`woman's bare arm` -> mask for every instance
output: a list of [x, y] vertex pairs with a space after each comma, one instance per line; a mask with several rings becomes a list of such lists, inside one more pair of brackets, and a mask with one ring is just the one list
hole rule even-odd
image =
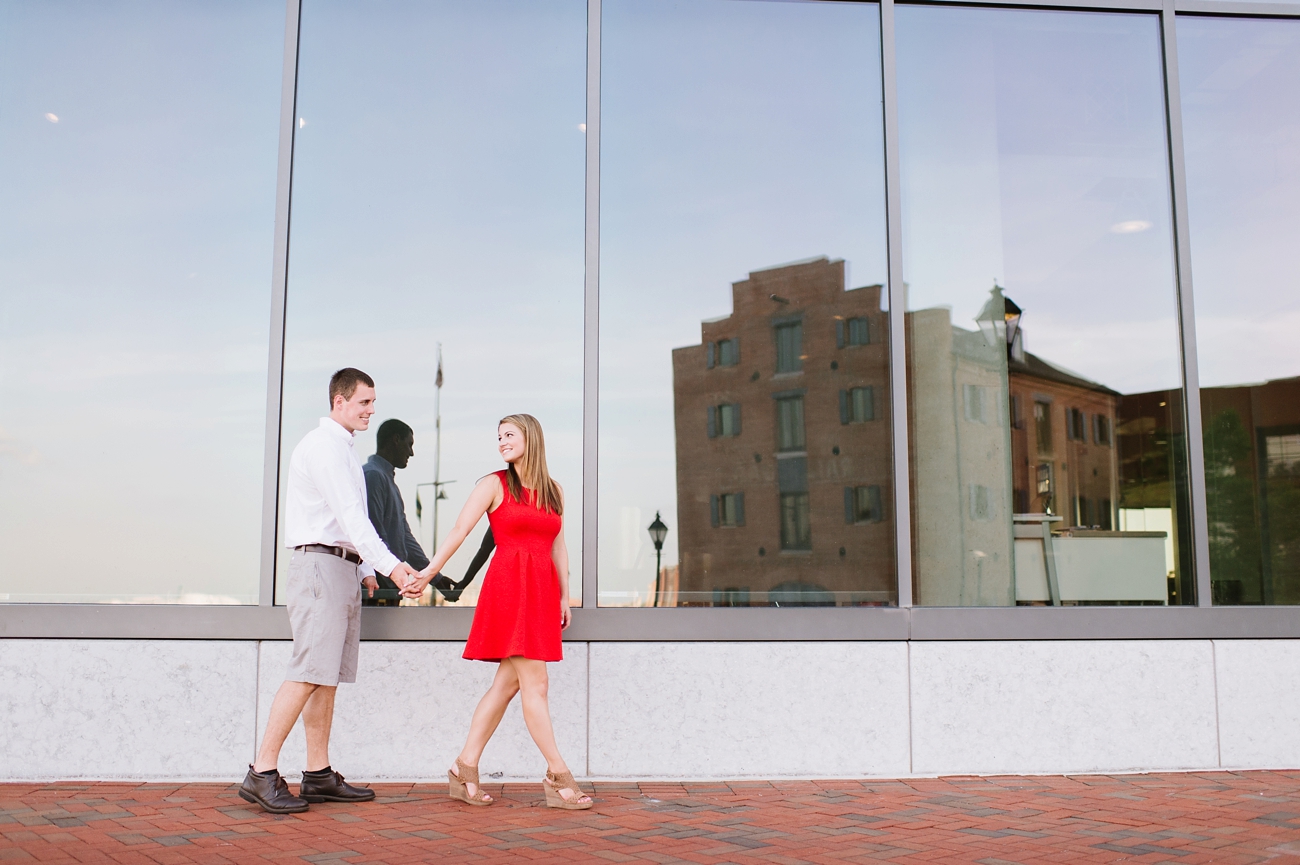
[[476, 484], [447, 537], [426, 568], [419, 572], [418, 579], [412, 583], [406, 594], [410, 596], [418, 596], [458, 549], [481, 518], [498, 503], [502, 494], [502, 487], [496, 474], [486, 476]]
[[[571, 618], [569, 602], [569, 557], [565, 540], [564, 517], [561, 513], [561, 524], [560, 529], [553, 544], [552, 557], [560, 590], [562, 629], [569, 625]], [[561, 511], [565, 510], [563, 491], [561, 487], [560, 491], [561, 503]]]

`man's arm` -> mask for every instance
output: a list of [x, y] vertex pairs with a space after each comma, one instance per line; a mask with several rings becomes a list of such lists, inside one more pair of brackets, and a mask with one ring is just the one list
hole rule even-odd
[[383, 525], [385, 514], [385, 499], [382, 479], [374, 472], [363, 468], [363, 476], [367, 493], [367, 506], [369, 518], [373, 526], [377, 529]]
[[[388, 549], [371, 524], [366, 500], [353, 486], [348, 465], [327, 448], [322, 447], [315, 450], [305, 462], [309, 475], [337, 520], [363, 560], [379, 572], [390, 576], [400, 562]], [[409, 569], [403, 569], [398, 572], [403, 577]], [[404, 581], [393, 578], [400, 585]]]
[[479, 549], [473, 559], [463, 579], [455, 585], [457, 589], [463, 589], [470, 584], [488, 559], [495, 547], [494, 537], [490, 525], [484, 535]]
[[401, 517], [401, 522], [405, 535], [405, 547], [407, 563], [417, 570], [421, 570], [429, 565], [429, 560], [423, 551], [421, 546], [412, 534], [408, 521], [403, 513]]

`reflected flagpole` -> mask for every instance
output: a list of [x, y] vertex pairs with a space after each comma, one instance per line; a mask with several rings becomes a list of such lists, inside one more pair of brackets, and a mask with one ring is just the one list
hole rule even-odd
[[434, 495], [432, 514], [432, 529], [433, 529], [431, 554], [435, 554], [438, 546], [439, 501], [442, 497], [440, 473], [441, 430], [440, 398], [444, 380], [441, 345], [438, 341], [437, 346], [437, 369], [435, 381], [435, 420]]

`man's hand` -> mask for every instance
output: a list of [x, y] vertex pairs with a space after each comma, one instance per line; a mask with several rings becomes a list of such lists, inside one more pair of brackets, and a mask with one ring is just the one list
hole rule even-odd
[[388, 576], [397, 586], [398, 590], [404, 592], [408, 585], [417, 575], [415, 571], [407, 564], [399, 562], [397, 566], [392, 569]]
[[419, 599], [423, 594], [424, 590], [433, 578], [433, 575], [421, 571], [414, 574], [412, 580], [405, 589], [403, 593], [405, 597]]
[[379, 587], [376, 577], [372, 574], [363, 579], [362, 584], [365, 588], [367, 598], [374, 598], [374, 591], [378, 589]]

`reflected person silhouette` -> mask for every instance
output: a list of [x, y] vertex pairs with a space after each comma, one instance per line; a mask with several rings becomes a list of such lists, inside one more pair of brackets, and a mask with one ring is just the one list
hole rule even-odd
[[[399, 419], [392, 418], [386, 421], [378, 428], [376, 453], [369, 458], [363, 468], [366, 482], [369, 517], [377, 532], [395, 555], [416, 569], [427, 567], [429, 560], [410, 529], [402, 496], [395, 482], [395, 469], [405, 469], [414, 453], [414, 433], [411, 427]], [[439, 572], [431, 584], [450, 602], [456, 602], [481, 569], [496, 545], [489, 527], [464, 578], [457, 583]], [[380, 600], [397, 600], [400, 596], [394, 583], [386, 578], [377, 575], [380, 586], [372, 605]]]
[[[403, 498], [395, 482], [395, 470], [406, 468], [414, 452], [414, 432], [403, 420], [387, 419], [378, 429], [376, 437], [376, 451], [363, 466], [369, 518], [377, 533], [392, 553], [417, 571], [428, 566], [429, 560], [411, 531], [406, 515]], [[379, 588], [374, 597], [364, 602], [375, 606], [382, 601], [398, 602], [400, 595], [395, 582], [377, 574]], [[451, 580], [438, 575], [450, 586]]]

